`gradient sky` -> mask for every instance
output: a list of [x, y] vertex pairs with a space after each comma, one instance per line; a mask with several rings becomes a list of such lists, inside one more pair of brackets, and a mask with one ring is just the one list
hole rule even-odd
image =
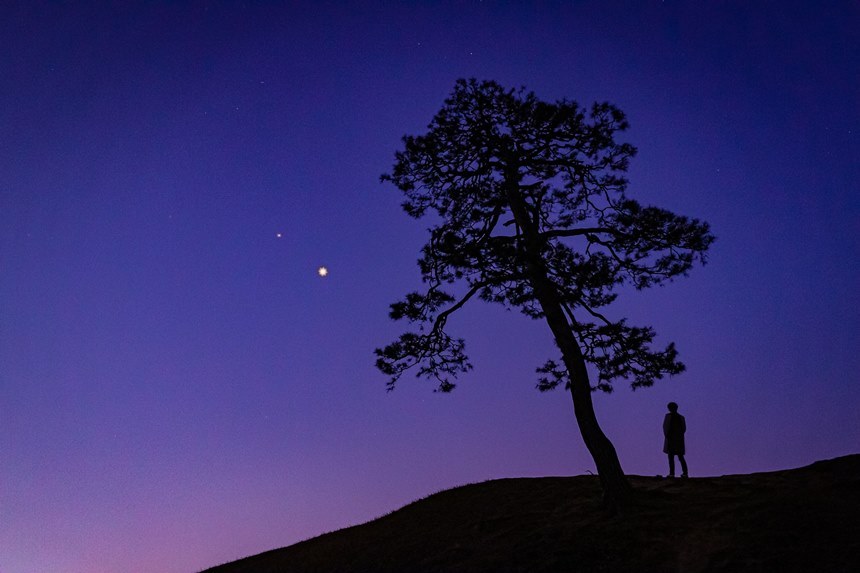
[[860, 5], [853, 1], [592, 2], [455, 2], [411, 3], [147, 2], [130, 9], [81, 3], [4, 2], [0, 12], [0, 572], [5, 573], [187, 573], [373, 518], [440, 489], [500, 477], [582, 474], [594, 468], [575, 427], [569, 394], [535, 391], [535, 368], [555, 353], [546, 325], [477, 301], [448, 320], [452, 333], [464, 336], [476, 369], [448, 396], [409, 375], [392, 394], [373, 365], [373, 349], [394, 339], [406, 326], [388, 320], [388, 304], [421, 285], [416, 260], [428, 226], [401, 213], [399, 192], [377, 179], [390, 168], [402, 134], [420, 134], [460, 76], [527, 86], [544, 99], [609, 100], [627, 112], [632, 125], [624, 138], [640, 148], [629, 173], [631, 197], [709, 221], [718, 237], [706, 266], [666, 288], [624, 293], [609, 313], [656, 327], [662, 343], [674, 340], [689, 371], [650, 389], [596, 395], [597, 413], [628, 474], [666, 474], [660, 426], [667, 401], [676, 400], [688, 420], [688, 459], [693, 476], [784, 469], [860, 450], [860, 194]]

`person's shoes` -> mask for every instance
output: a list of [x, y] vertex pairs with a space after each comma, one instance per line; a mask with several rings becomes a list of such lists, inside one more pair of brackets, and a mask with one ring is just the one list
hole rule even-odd
[[670, 474], [666, 476], [666, 479], [673, 479], [676, 477], [672, 474]]
[[681, 476], [682, 479], [687, 479], [689, 477], [687, 473], [683, 473]]

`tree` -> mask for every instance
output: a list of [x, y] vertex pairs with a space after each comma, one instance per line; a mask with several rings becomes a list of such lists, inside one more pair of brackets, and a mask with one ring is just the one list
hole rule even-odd
[[[562, 356], [539, 367], [538, 389], [545, 392], [562, 384], [571, 393], [576, 421], [586, 446], [594, 460], [608, 505], [616, 507], [628, 498], [630, 490], [613, 445], [600, 428], [592, 404], [592, 390], [611, 391], [613, 380], [629, 380], [634, 389], [684, 371], [673, 342], [661, 350], [652, 348], [655, 330], [608, 318], [601, 309], [616, 300], [616, 288], [628, 284], [639, 290], [685, 275], [696, 262], [704, 263], [707, 249], [713, 240], [708, 224], [634, 201], [625, 195], [628, 182], [623, 176], [636, 150], [631, 144], [616, 142], [615, 135], [629, 127], [622, 111], [608, 103], [596, 103], [587, 111], [572, 101], [545, 102], [523, 89], [505, 89], [494, 81], [459, 80], [423, 136], [405, 136], [391, 173], [381, 177], [405, 194], [404, 211], [415, 219], [436, 213], [418, 264], [427, 290], [407, 294], [404, 300], [391, 305], [390, 317], [419, 325], [376, 353], [376, 367], [389, 377], [390, 391], [404, 372], [415, 367], [418, 376], [434, 380], [443, 393], [454, 389], [453, 379], [471, 369], [463, 340], [451, 336], [446, 329], [448, 317], [475, 298], [517, 309], [530, 318], [546, 321]], [[587, 363], [597, 372], [596, 383], [590, 383]]]

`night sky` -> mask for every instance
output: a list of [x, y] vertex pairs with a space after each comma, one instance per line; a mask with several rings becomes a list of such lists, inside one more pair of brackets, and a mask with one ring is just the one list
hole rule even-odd
[[635, 393], [620, 381], [613, 395], [596, 394], [596, 411], [628, 474], [666, 474], [661, 428], [666, 402], [674, 399], [687, 419], [687, 459], [693, 476], [785, 469], [860, 450], [860, 73], [860, 5], [853, 1], [440, 3], [142, 3], [136, 8], [29, 2], [0, 7], [0, 572], [5, 573], [186, 573], [368, 520], [441, 489], [492, 478], [581, 474], [594, 469], [575, 426], [569, 394], [537, 392], [535, 368], [557, 354], [545, 324], [476, 300], [449, 320], [450, 333], [464, 337], [475, 368], [451, 394], [432, 393], [433, 385], [408, 374], [390, 394], [372, 354], [407, 326], [388, 320], [388, 304], [421, 285], [416, 261], [430, 224], [404, 215], [399, 191], [378, 177], [391, 168], [403, 134], [421, 134], [459, 77], [475, 77], [528, 88], [545, 100], [610, 101], [628, 113], [632, 128], [620, 137], [640, 148], [629, 172], [631, 197], [708, 221], [717, 237], [707, 265], [665, 288], [624, 292], [608, 313], [657, 328], [659, 346], [675, 340], [688, 372]]

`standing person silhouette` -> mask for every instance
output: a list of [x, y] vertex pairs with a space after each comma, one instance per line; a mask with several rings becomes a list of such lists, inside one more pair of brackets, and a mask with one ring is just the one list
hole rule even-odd
[[685, 445], [684, 436], [686, 429], [685, 417], [677, 413], [678, 405], [674, 402], [670, 402], [667, 406], [669, 411], [666, 415], [663, 422], [664, 443], [663, 450], [668, 456], [669, 466], [669, 477], [673, 478], [675, 474], [674, 456], [677, 455], [681, 465], [682, 473], [681, 478], [688, 478], [688, 468], [684, 457], [685, 451]]

